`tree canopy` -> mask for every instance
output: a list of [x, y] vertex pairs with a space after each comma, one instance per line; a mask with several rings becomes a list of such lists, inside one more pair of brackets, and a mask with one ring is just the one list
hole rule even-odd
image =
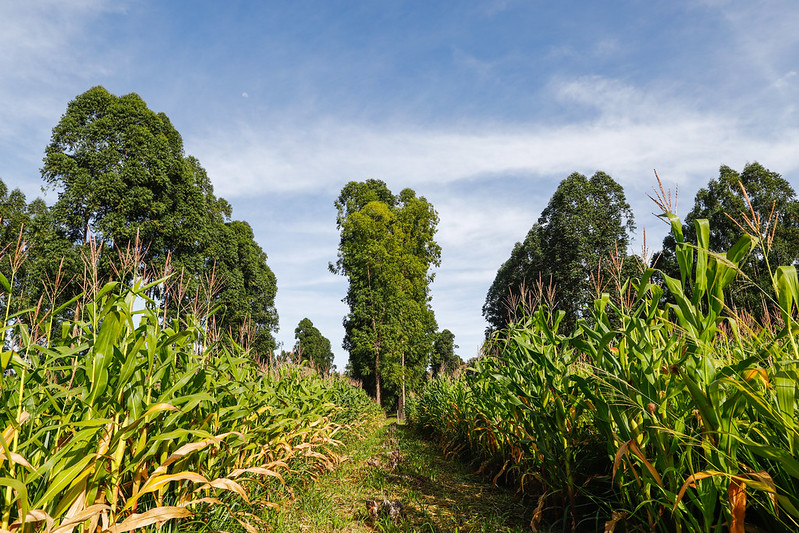
[[348, 277], [349, 286], [345, 301], [350, 309], [344, 320], [345, 332], [343, 347], [349, 351], [352, 377], [363, 381], [366, 389], [385, 404], [392, 403], [400, 394], [405, 385], [415, 386], [421, 383], [429, 360], [436, 324], [430, 301], [429, 285], [434, 277], [431, 268], [440, 264], [440, 248], [434, 240], [438, 217], [431, 204], [408, 188], [395, 197], [382, 180], [368, 180], [364, 182], [350, 182], [342, 190], [335, 204], [338, 211], [337, 226], [341, 232], [337, 263], [329, 265], [332, 271]]
[[334, 357], [331, 347], [331, 343], [313, 324], [309, 318], [303, 318], [295, 329], [295, 352], [299, 354], [301, 360], [308, 361], [312, 364], [314, 369], [322, 375], [326, 375], [331, 370]]
[[573, 173], [561, 182], [537, 222], [529, 231], [524, 241], [515, 245], [508, 260], [501, 266], [488, 292], [483, 309], [484, 316], [489, 324], [489, 331], [501, 329], [509, 322], [508, 298], [512, 295], [518, 297], [523, 285], [530, 289], [541, 280], [546, 284], [554, 284], [557, 308], [566, 312], [565, 325], [574, 325], [584, 309], [591, 304], [593, 296], [591, 285], [592, 275], [596, 275], [600, 264], [616, 252], [626, 255], [630, 232], [634, 231], [634, 217], [621, 186], [604, 172], [596, 172], [590, 179], [578, 173]]
[[435, 334], [432, 354], [431, 359], [431, 372], [433, 377], [441, 374], [452, 375], [455, 370], [462, 364], [461, 358], [455, 354], [455, 349], [459, 347], [454, 343], [455, 336], [448, 328]]
[[[196, 308], [198, 299], [206, 299], [206, 310], [218, 309], [208, 323], [251, 346], [259, 357], [271, 358], [275, 345], [273, 334], [277, 329], [277, 315], [274, 305], [277, 280], [267, 264], [267, 256], [255, 241], [253, 231], [247, 222], [232, 220], [229, 202], [215, 196], [209, 176], [196, 158], [184, 155], [182, 138], [165, 114], [152, 112], [137, 94], [115, 96], [99, 85], [76, 97], [53, 130], [41, 171], [46, 183], [58, 191], [58, 198], [50, 211], [38, 205], [38, 231], [61, 237], [44, 246], [65, 248], [60, 243], [67, 242], [75, 251], [100, 242], [99, 274], [105, 280], [119, 276], [120, 252], [133, 242], [141, 244], [141, 260], [152, 272], [161, 273], [171, 270], [179, 277], [182, 287], [168, 294], [159, 286], [152, 288], [153, 296], [179, 309], [187, 306]], [[61, 250], [48, 250], [46, 257], [55, 258]], [[51, 258], [46, 268], [53, 269]]]
[[272, 333], [278, 329], [278, 316], [274, 303], [277, 290], [276, 277], [267, 264], [267, 255], [256, 241], [251, 227], [247, 222], [233, 220], [217, 227], [215, 245], [211, 247], [211, 258], [221, 281], [220, 289], [215, 298], [215, 303], [221, 306], [220, 312], [221, 317], [220, 326], [230, 333], [234, 338], [247, 339], [246, 343], [262, 359], [270, 359], [277, 345]]
[[[23, 193], [18, 188], [9, 192], [4, 182], [0, 179], [0, 248], [8, 260], [6, 273], [10, 275], [16, 296], [11, 312], [36, 307], [42, 298], [43, 312], [59, 306], [81, 290], [80, 285], [72, 278], [81, 267], [79, 252], [72, 243], [56, 230], [51, 210], [44, 201], [38, 198], [29, 203]], [[4, 301], [2, 311], [4, 316], [6, 310]]]
[[149, 110], [143, 100], [135, 93], [118, 97], [97, 86], [80, 95], [68, 104], [67, 111], [53, 130], [50, 144], [46, 149], [42, 174], [47, 183], [59, 189], [59, 197], [54, 207], [56, 216], [74, 242], [85, 243], [91, 235], [109, 244], [133, 242], [138, 230], [144, 242], [152, 243], [152, 255], [163, 249], [178, 221], [170, 219], [177, 216], [183, 224], [194, 222], [183, 218], [179, 209], [180, 189], [192, 177], [186, 171], [181, 138], [166, 116]]

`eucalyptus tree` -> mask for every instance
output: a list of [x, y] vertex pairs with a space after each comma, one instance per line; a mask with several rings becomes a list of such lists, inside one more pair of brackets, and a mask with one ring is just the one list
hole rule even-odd
[[20, 298], [11, 299], [9, 295], [27, 293], [24, 280], [28, 265], [25, 260], [27, 253], [26, 246], [27, 237], [26, 233], [29, 228], [30, 217], [25, 196], [18, 188], [9, 192], [6, 185], [0, 179], [0, 272], [5, 278], [0, 289], [0, 316], [6, 317], [22, 308], [24, 304]]
[[[277, 328], [277, 316], [274, 306], [276, 283], [274, 275], [266, 263], [267, 256], [255, 241], [251, 227], [245, 222], [231, 220], [231, 205], [214, 194], [211, 181], [197, 159], [184, 154], [182, 138], [166, 115], [150, 110], [142, 98], [133, 93], [117, 97], [99, 85], [76, 97], [53, 130], [41, 170], [44, 181], [59, 193], [52, 210], [52, 222], [57, 231], [78, 247], [88, 247], [92, 240], [104, 245], [100, 260], [101, 275], [107, 278], [114, 276], [121, 249], [138, 240], [143, 251], [141, 259], [152, 271], [163, 272], [169, 267], [180, 274], [184, 286], [174, 304], [179, 308], [192, 305], [200, 292], [207, 293], [208, 309], [219, 308], [216, 325], [239, 339], [247, 337], [260, 356], [270, 356], [275, 344], [272, 334]], [[153, 295], [162, 299], [170, 296], [153, 287]], [[212, 280], [220, 280], [218, 287], [208, 287]]]
[[[728, 250], [745, 233], [752, 235], [759, 244], [740, 265], [741, 273], [731, 285], [727, 297], [727, 305], [746, 311], [760, 319], [769, 307], [772, 290], [770, 270], [782, 265], [799, 265], [799, 199], [790, 183], [780, 175], [755, 162], [746, 165], [740, 173], [725, 165], [720, 167], [719, 176], [697, 192], [692, 209], [684, 219], [683, 230], [687, 242], [696, 242], [695, 220], [708, 219], [710, 228], [709, 249], [719, 251]], [[679, 270], [675, 255], [676, 243], [673, 236], [669, 235], [664, 239], [661, 254], [655, 257], [655, 266], [672, 276], [678, 276]]]
[[219, 226], [215, 244], [210, 251], [214, 269], [220, 280], [220, 290], [214, 297], [213, 302], [219, 306], [219, 326], [234, 338], [243, 341], [261, 361], [271, 361], [276, 345], [273, 333], [278, 330], [278, 315], [274, 304], [277, 288], [275, 275], [267, 264], [267, 255], [254, 239], [254, 234], [251, 227], [247, 222], [234, 220]]
[[508, 259], [501, 265], [494, 280], [489, 288], [483, 308], [483, 314], [489, 325], [488, 331], [495, 331], [505, 327], [514, 311], [515, 302], [523, 289], [531, 289], [543, 274], [545, 269], [544, 256], [542, 248], [542, 237], [541, 227], [536, 223], [528, 232], [524, 240], [515, 244]]
[[311, 320], [307, 318], [303, 318], [295, 329], [295, 350], [299, 355], [301, 360], [308, 361], [312, 364], [314, 369], [321, 375], [326, 375], [330, 370], [332, 366], [334, 355], [332, 351], [330, 342], [313, 324]]
[[363, 381], [365, 388], [384, 404], [393, 403], [394, 398], [400, 399], [399, 410], [403, 408], [402, 399], [406, 386], [415, 387], [420, 384], [429, 361], [436, 326], [434, 314], [430, 306], [430, 285], [434, 277], [431, 268], [440, 264], [440, 248], [434, 240], [438, 217], [432, 205], [423, 197], [419, 197], [410, 189], [405, 189], [398, 195], [393, 195], [384, 182], [376, 179], [363, 182], [350, 182], [344, 187], [335, 203], [340, 240], [336, 264], [330, 264], [331, 271], [349, 277], [349, 287], [344, 301], [349, 305], [349, 314], [344, 318], [345, 334], [343, 346], [350, 354], [349, 368], [352, 376]]
[[604, 172], [596, 172], [590, 179], [580, 173], [573, 173], [561, 182], [537, 222], [529, 231], [524, 241], [515, 245], [510, 257], [500, 268], [488, 292], [483, 309], [484, 316], [489, 323], [489, 331], [500, 329], [507, 325], [509, 318], [507, 303], [510, 294], [518, 297], [522, 286], [532, 287], [541, 279], [545, 285], [554, 285], [557, 308], [566, 312], [564, 326], [572, 327], [591, 304], [594, 294], [591, 286], [592, 276], [596, 276], [601, 263], [617, 253], [626, 256], [630, 233], [635, 228], [632, 210], [626, 200], [622, 186]]
[[28, 208], [25, 196], [19, 189], [9, 190], [5, 183], [0, 178], [0, 249], [4, 249], [13, 247], [22, 230], [29, 222]]
[[455, 349], [459, 348], [454, 342], [455, 335], [447, 328], [442, 331], [435, 334], [431, 362], [431, 372], [433, 377], [440, 374], [451, 375], [463, 363], [459, 356], [455, 354]]

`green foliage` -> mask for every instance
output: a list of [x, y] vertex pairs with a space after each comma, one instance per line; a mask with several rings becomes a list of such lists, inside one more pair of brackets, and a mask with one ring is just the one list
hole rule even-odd
[[[82, 268], [78, 250], [55, 228], [52, 213], [43, 200], [37, 199], [28, 204], [24, 195], [17, 188], [9, 193], [5, 184], [0, 179], [0, 249], [6, 253], [2, 268], [11, 273], [17, 298], [13, 299], [11, 313], [37, 306], [41, 297], [46, 307], [55, 308], [67, 301], [81, 290], [74, 278]], [[0, 313], [5, 314], [5, 300], [0, 305]], [[51, 285], [47, 291], [44, 281]]]
[[508, 299], [519, 298], [523, 287], [530, 288], [539, 283], [554, 285], [557, 307], [565, 311], [565, 324], [572, 327], [590, 306], [594, 293], [590, 279], [598, 273], [600, 264], [609, 262], [611, 255], [626, 254], [630, 233], [634, 230], [633, 214], [625, 198], [623, 188], [604, 172], [597, 172], [589, 179], [575, 172], [561, 182], [538, 221], [531, 229], [523, 242], [515, 245], [510, 257], [500, 268], [488, 292], [482, 312], [489, 324], [489, 332], [505, 328], [516, 306], [512, 303], [508, 304]]
[[356, 379], [362, 380], [366, 389], [385, 405], [393, 403], [404, 386], [414, 388], [420, 384], [429, 361], [436, 324], [430, 304], [429, 285], [433, 278], [430, 268], [440, 263], [440, 249], [433, 239], [438, 221], [437, 215], [431, 204], [408, 188], [395, 197], [381, 180], [369, 180], [363, 183], [351, 182], [345, 186], [335, 204], [338, 211], [337, 224], [341, 234], [337, 263], [329, 265], [332, 271], [347, 276], [350, 283], [345, 301], [351, 310], [344, 321], [345, 331], [344, 348], [350, 352], [350, 374]]
[[509, 314], [516, 310], [512, 303], [517, 295], [522, 292], [522, 287], [527, 287], [543, 279], [545, 267], [541, 240], [542, 236], [541, 227], [536, 223], [529, 231], [523, 242], [515, 244], [509, 259], [501, 265], [493, 282], [488, 291], [482, 311], [489, 325], [487, 333], [504, 328], [509, 323]]
[[230, 221], [217, 227], [218, 235], [211, 249], [216, 273], [221, 277], [221, 287], [213, 302], [221, 307], [219, 311], [221, 328], [252, 349], [263, 360], [270, 360], [276, 346], [272, 333], [278, 329], [278, 316], [274, 304], [277, 288], [276, 279], [272, 270], [268, 267], [266, 254], [255, 241], [253, 232], [248, 222]]
[[[165, 115], [152, 112], [138, 95], [114, 96], [101, 87], [94, 87], [69, 103], [65, 114], [54, 128], [50, 145], [46, 149], [42, 174], [47, 183], [59, 188], [59, 198], [54, 207], [57, 218], [74, 242], [87, 243], [91, 234], [109, 244], [133, 242], [138, 231], [143, 242], [151, 243], [153, 256], [165, 249], [174, 236], [168, 232], [179, 225], [175, 217], [181, 217], [179, 199], [188, 179], [184, 164], [182, 140]], [[199, 220], [180, 220], [181, 224], [198, 224]]]
[[308, 318], [303, 318], [295, 329], [295, 335], [296, 343], [294, 349], [300, 356], [302, 360], [311, 362], [313, 368], [321, 375], [326, 375], [331, 369], [333, 361], [334, 355], [332, 351], [330, 341], [325, 337], [321, 333]]
[[455, 354], [455, 349], [459, 347], [454, 343], [454, 335], [449, 329], [447, 329], [435, 334], [431, 359], [431, 369], [433, 377], [443, 374], [452, 375], [454, 371], [462, 365], [462, 359]]
[[[799, 396], [797, 307], [799, 283], [794, 265], [776, 268], [770, 284], [780, 312], [774, 322], [760, 325], [746, 315], [731, 314], [725, 304], [743, 262], [763, 241], [747, 234], [732, 243], [724, 255], [710, 251], [711, 228], [706, 219], [694, 222], [695, 243], [686, 239], [680, 219], [666, 212], [672, 228], [678, 272], [675, 277], [650, 268], [639, 280], [622, 282], [617, 296], [602, 294], [571, 334], [563, 334], [564, 312], [540, 305], [494, 336], [485, 354], [461, 380], [433, 380], [419, 400], [415, 423], [436, 435], [453, 453], [468, 452], [479, 456], [486, 466], [538, 499], [535, 524], [566, 530], [609, 530], [644, 531], [795, 531], [799, 525], [799, 467], [794, 459], [799, 445]], [[674, 299], [669, 304], [663, 297], [664, 288], [651, 281], [660, 275]]]
[[[789, 182], [776, 173], [768, 170], [758, 163], [749, 163], [740, 173], [726, 166], [720, 167], [719, 176], [697, 192], [693, 208], [686, 217], [682, 231], [688, 241], [696, 241], [695, 220], [706, 219], [710, 222], [709, 249], [718, 251], [728, 249], [746, 233], [763, 243], [741, 263], [742, 275], [730, 286], [728, 305], [749, 312], [758, 319], [763, 319], [765, 310], [775, 312], [777, 307], [764, 296], [772, 290], [772, 278], [774, 265], [799, 265], [799, 200]], [[654, 266], [674, 277], [680, 270], [675, 255], [677, 242], [672, 234], [663, 240], [663, 249]]]
[[[279, 322], [274, 305], [277, 284], [264, 252], [255, 241], [251, 227], [245, 222], [232, 220], [229, 202], [215, 196], [209, 176], [194, 156], [184, 156], [181, 136], [163, 113], [155, 114], [136, 93], [118, 97], [96, 86], [69, 102], [66, 112], [54, 128], [41, 173], [45, 181], [58, 191], [58, 199], [49, 214], [43, 204], [38, 207], [31, 241], [38, 248], [33, 268], [36, 273], [52, 275], [64, 256], [63, 275], [68, 281], [82, 273], [81, 256], [90, 256], [98, 265], [98, 282], [120, 280], [131, 267], [131, 246], [135, 247], [133, 262], [145, 263], [160, 275], [176, 271], [180, 276], [172, 285], [151, 287], [149, 296], [161, 302], [169, 301], [171, 313], [189, 308], [198, 316], [218, 312], [203, 323], [254, 349], [256, 356], [270, 361], [275, 345], [273, 334]], [[79, 286], [64, 287], [63, 297], [67, 300], [80, 292]], [[205, 302], [202, 314], [198, 301]]]

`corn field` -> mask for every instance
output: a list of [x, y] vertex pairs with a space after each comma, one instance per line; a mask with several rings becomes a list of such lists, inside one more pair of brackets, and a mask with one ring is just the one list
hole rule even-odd
[[723, 255], [708, 250], [708, 221], [697, 221], [698, 243], [684, 242], [680, 220], [675, 215], [665, 215], [671, 223], [681, 273], [680, 280], [647, 268], [638, 280], [618, 282], [614, 294], [602, 293], [574, 331], [566, 334], [558, 328], [563, 314], [542, 303], [526, 311], [509, 329], [493, 337], [481, 358], [459, 380], [434, 380], [408, 410], [414, 423], [433, 434], [449, 453], [478, 459], [482, 471], [515, 486], [529, 498], [534, 531], [663, 531], [692, 532], [795, 531], [799, 529], [798, 388], [797, 309], [799, 286], [795, 267], [778, 267], [772, 271], [774, 315], [762, 325], [724, 306], [724, 291], [740, 272], [738, 264], [768, 242], [752, 231]]
[[[332, 467], [338, 459], [335, 450], [342, 435], [354, 433], [380, 411], [363, 392], [340, 380], [319, 378], [301, 368], [261, 369], [237, 343], [207, 344], [208, 324], [188, 315], [169, 319], [147, 295], [165, 278], [153, 282], [107, 283], [58, 309], [13, 311], [14, 278], [0, 275], [6, 317], [1, 328], [5, 343], [0, 360], [0, 532], [45, 532], [100, 531], [115, 533], [149, 527], [177, 526], [186, 519], [223, 514], [234, 529], [256, 531], [260, 519], [249, 509], [278, 505], [269, 499], [270, 487], [282, 484], [287, 474], [296, 475], [299, 467], [308, 476]], [[77, 306], [70, 320], [62, 319], [66, 306]]]

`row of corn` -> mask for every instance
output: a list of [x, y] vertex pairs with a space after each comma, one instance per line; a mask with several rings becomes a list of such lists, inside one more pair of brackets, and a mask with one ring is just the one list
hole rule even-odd
[[604, 293], [571, 334], [560, 331], [561, 313], [541, 305], [492, 339], [486, 354], [461, 379], [433, 381], [411, 409], [414, 423], [432, 433], [449, 452], [481, 459], [481, 470], [516, 486], [528, 496], [533, 530], [564, 531], [774, 532], [799, 530], [799, 389], [796, 308], [799, 301], [799, 284], [795, 267], [779, 267], [773, 271], [774, 307], [781, 316], [761, 325], [724, 307], [724, 291], [740, 272], [738, 264], [761, 243], [749, 234], [723, 255], [708, 251], [709, 229], [706, 221], [697, 222], [698, 243], [684, 242], [680, 220], [668, 214], [676, 241], [681, 280], [648, 268], [638, 280], [623, 282], [614, 298]]
[[[46, 531], [56, 533], [83, 531], [114, 533], [183, 522], [179, 520], [223, 511], [232, 527], [257, 532], [259, 517], [250, 510], [277, 505], [268, 499], [270, 486], [279, 485], [300, 464], [305, 472], [327, 469], [336, 462], [335, 448], [341, 437], [380, 412], [364, 393], [339, 380], [317, 378], [299, 369], [264, 371], [231, 342], [215, 348], [203, 346], [204, 325], [189, 318], [166, 320], [146, 298], [151, 286], [124, 287], [109, 282], [84, 305], [77, 320], [53, 320], [64, 313], [56, 309], [47, 324], [26, 322], [24, 313], [7, 315], [1, 328], [5, 347], [0, 354], [0, 532]], [[13, 283], [2, 276], [4, 309], [9, 309]]]

